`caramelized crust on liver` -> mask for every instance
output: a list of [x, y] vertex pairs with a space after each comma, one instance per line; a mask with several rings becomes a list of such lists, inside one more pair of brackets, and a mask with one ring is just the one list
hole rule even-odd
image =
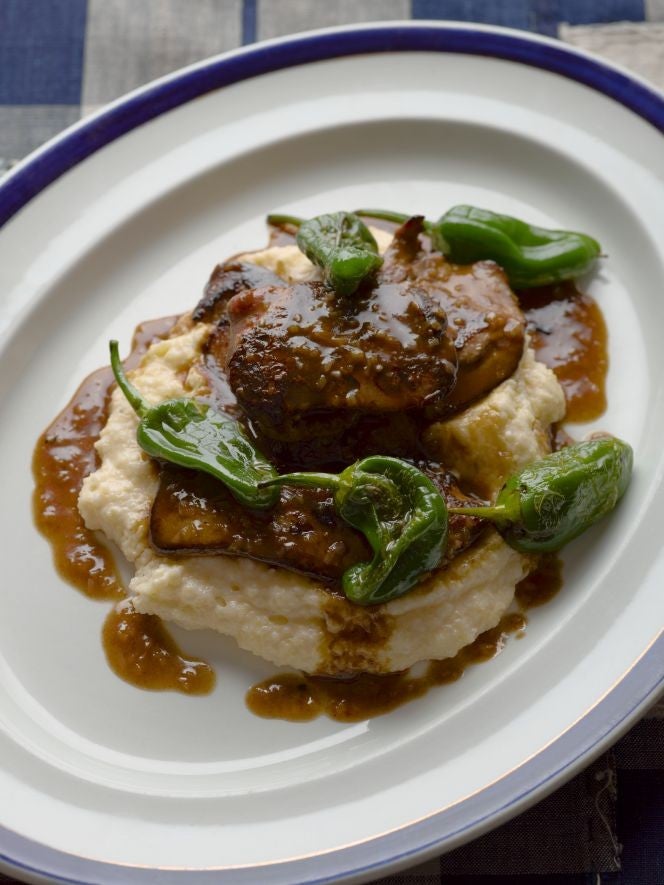
[[449, 411], [455, 411], [486, 394], [515, 371], [523, 352], [525, 337], [525, 318], [501, 268], [490, 260], [468, 265], [457, 265], [447, 261], [443, 255], [428, 248], [422, 236], [423, 219], [416, 215], [397, 230], [386, 256], [379, 278], [391, 281], [412, 281], [433, 300], [437, 301], [446, 313], [448, 325], [447, 333], [454, 344], [458, 365], [457, 382], [445, 401]]
[[[377, 279], [350, 298], [342, 298], [319, 282], [289, 285], [266, 269], [239, 261], [216, 267], [192, 318], [214, 325], [204, 349], [201, 371], [208, 380], [212, 404], [237, 416], [280, 470], [338, 470], [369, 454], [394, 455], [414, 462], [435, 481], [450, 505], [469, 500], [442, 466], [428, 462], [421, 443], [422, 433], [433, 416], [445, 415], [489, 391], [516, 369], [524, 344], [524, 318], [500, 268], [488, 261], [463, 268], [428, 250], [419, 217], [398, 228]], [[207, 475], [162, 464], [159, 491], [152, 507], [150, 541], [158, 552], [181, 556], [226, 554], [246, 556], [313, 576], [335, 586], [349, 565], [372, 558], [365, 538], [337, 516], [329, 491], [284, 487], [278, 505], [266, 512], [240, 507], [225, 486]], [[473, 543], [483, 529], [478, 519], [456, 515], [450, 517], [447, 562]]]
[[[223, 484], [206, 474], [162, 464], [159, 489], [151, 510], [150, 537], [152, 546], [160, 553], [197, 556], [223, 554], [246, 556], [310, 575], [337, 585], [344, 571], [354, 563], [371, 560], [372, 552], [363, 535], [353, 529], [337, 515], [330, 492], [320, 489], [283, 487], [278, 504], [266, 512], [240, 507]], [[480, 520], [456, 515], [450, 518], [450, 537], [446, 558], [451, 559], [473, 542], [481, 531]], [[451, 476], [440, 470], [427, 470], [450, 504], [469, 500], [457, 489]]]
[[223, 484], [208, 475], [164, 464], [161, 469], [160, 486], [152, 508], [150, 523], [150, 537], [153, 547], [162, 554], [199, 555], [229, 554], [247, 556], [329, 580], [337, 579], [353, 563], [371, 558], [371, 551], [363, 536], [349, 527], [336, 513], [330, 492], [325, 490], [283, 487], [278, 504], [266, 511], [253, 510], [240, 506]]
[[267, 286], [285, 286], [286, 284], [280, 277], [265, 268], [247, 262], [235, 261], [230, 261], [215, 267], [205, 287], [203, 296], [192, 313], [192, 319], [196, 322], [203, 322], [210, 323], [224, 321], [226, 317], [226, 307], [230, 298], [241, 292]]
[[306, 417], [320, 412], [383, 413], [438, 406], [455, 383], [456, 353], [446, 333], [446, 316], [438, 302], [410, 283], [386, 283], [358, 292], [350, 297], [341, 297], [321, 283], [304, 283], [290, 286], [262, 288], [238, 294], [229, 301], [227, 309], [231, 328], [228, 365], [229, 383], [250, 421], [258, 423], [265, 435], [290, 439], [310, 435]]

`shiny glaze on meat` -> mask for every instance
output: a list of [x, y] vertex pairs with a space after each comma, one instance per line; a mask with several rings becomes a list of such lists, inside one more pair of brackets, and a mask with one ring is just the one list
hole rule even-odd
[[[204, 371], [216, 389], [209, 399], [220, 408], [237, 411], [260, 447], [281, 470], [339, 470], [368, 454], [387, 454], [413, 461], [435, 478], [450, 504], [464, 497], [446, 472], [428, 462], [421, 436], [429, 421], [427, 397], [448, 409], [489, 389], [514, 370], [523, 350], [525, 319], [499, 268], [489, 261], [461, 269], [429, 250], [420, 218], [413, 218], [397, 230], [376, 283], [349, 300], [340, 298], [319, 283], [251, 288], [258, 278], [253, 272], [241, 280], [244, 265], [231, 264], [215, 270], [205, 292], [226, 292], [223, 310], [205, 346]], [[328, 494], [307, 490], [284, 490], [274, 514], [254, 513], [237, 507], [231, 495], [213, 480], [166, 467], [152, 513], [151, 542], [159, 552], [183, 555], [235, 553], [304, 572], [337, 585], [347, 566], [371, 555], [362, 537], [339, 520], [332, 524], [333, 508]], [[419, 378], [419, 398], [409, 399], [417, 377], [406, 377], [393, 370], [405, 350], [424, 351], [426, 368], [444, 336], [463, 369], [460, 391], [450, 387], [450, 373]], [[479, 523], [451, 517], [448, 559], [462, 551], [478, 536]], [[433, 318], [439, 338], [432, 342], [425, 340]], [[433, 303], [446, 305], [445, 312], [429, 313]], [[446, 382], [434, 396], [421, 392]], [[403, 306], [414, 312], [404, 323]], [[357, 408], [348, 408], [349, 392]]]
[[456, 385], [445, 399], [449, 412], [454, 411], [485, 395], [499, 383], [512, 375], [522, 355], [525, 338], [525, 320], [516, 298], [509, 287], [504, 272], [495, 262], [485, 261], [463, 266], [450, 263], [442, 254], [430, 250], [423, 235], [422, 217], [413, 217], [395, 231], [394, 239], [386, 254], [379, 278], [394, 281], [411, 281], [441, 306], [447, 316], [448, 334], [454, 345], [458, 366]]
[[[266, 512], [240, 507], [224, 485], [206, 474], [162, 464], [160, 485], [152, 508], [150, 522], [150, 542], [158, 553], [191, 556], [226, 554], [246, 556], [310, 575], [329, 584], [330, 588], [338, 588], [344, 571], [352, 565], [372, 558], [372, 552], [363, 535], [352, 528], [337, 515], [330, 492], [320, 489], [283, 487], [278, 504]], [[477, 518], [454, 515], [450, 518], [449, 537], [446, 558], [451, 559], [472, 543], [482, 531], [482, 522]], [[451, 506], [471, 501], [456, 486], [452, 476], [443, 471], [424, 468], [437, 484]]]
[[231, 260], [215, 267], [205, 287], [203, 296], [192, 313], [193, 322], [200, 322], [211, 323], [225, 320], [227, 303], [235, 295], [241, 292], [267, 286], [282, 286], [286, 285], [282, 279], [267, 269], [251, 263]]
[[162, 468], [160, 486], [152, 508], [150, 523], [150, 540], [156, 551], [167, 554], [210, 555], [222, 553], [247, 556], [325, 579], [339, 579], [349, 565], [371, 558], [371, 551], [363, 536], [347, 525], [336, 513], [330, 493], [325, 490], [283, 487], [278, 504], [268, 510], [252, 510], [239, 506], [224, 485], [208, 475], [165, 464]]
[[228, 375], [231, 387], [249, 420], [261, 426], [263, 434], [289, 440], [312, 436], [308, 418], [324, 412], [340, 413], [344, 417], [358, 413], [381, 413], [437, 407], [454, 384], [456, 373], [456, 354], [446, 333], [446, 317], [439, 304], [416, 286], [406, 283], [386, 283], [367, 288], [349, 297], [341, 297], [321, 283], [305, 283], [284, 287], [268, 287], [238, 294], [229, 301], [227, 309], [231, 327], [228, 362]]
[[[523, 351], [525, 320], [500, 268], [488, 261], [465, 267], [449, 264], [442, 255], [430, 251], [427, 237], [422, 234], [422, 219], [415, 217], [396, 230], [375, 287], [352, 299], [339, 299], [320, 284], [251, 290], [254, 276], [248, 275], [244, 287], [238, 283], [238, 264], [216, 269], [206, 290], [240, 291], [225, 302], [227, 308], [205, 346], [204, 368], [210, 384], [220, 389], [223, 409], [236, 395], [242, 407], [235, 411], [254, 436], [259, 447], [283, 470], [300, 469], [338, 470], [360, 457], [379, 452], [409, 459], [427, 459], [421, 440], [426, 424], [442, 413], [443, 417], [484, 394], [514, 371]], [[421, 347], [428, 324], [432, 304], [436, 304], [434, 349], [413, 358], [403, 346]], [[406, 305], [415, 312], [405, 323], [394, 314]], [[371, 345], [384, 330], [390, 347]], [[459, 364], [455, 383], [449, 370], [453, 363]], [[442, 363], [433, 358], [441, 349], [445, 357]], [[369, 343], [360, 336], [367, 323]], [[445, 324], [446, 345], [439, 337]], [[279, 236], [287, 241], [291, 233], [281, 231]], [[343, 335], [334, 334], [339, 323]], [[231, 282], [222, 283], [227, 271]]]

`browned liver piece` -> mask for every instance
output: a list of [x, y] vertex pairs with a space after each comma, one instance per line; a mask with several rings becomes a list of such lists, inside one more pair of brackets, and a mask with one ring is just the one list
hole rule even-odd
[[437, 407], [455, 383], [457, 354], [446, 332], [446, 318], [439, 302], [411, 283], [385, 283], [344, 298], [320, 283], [304, 283], [285, 287], [269, 287], [237, 294], [228, 303], [227, 310], [231, 326], [228, 367], [230, 385], [247, 416], [268, 436], [287, 439], [311, 435], [309, 416], [327, 412], [374, 414]]
[[414, 217], [396, 231], [375, 287], [350, 298], [340, 298], [318, 282], [289, 286], [269, 271], [247, 263], [231, 262], [216, 268], [193, 317], [219, 323], [207, 347], [206, 361], [212, 380], [215, 372], [224, 377], [225, 402], [232, 393], [261, 436], [277, 444], [341, 438], [366, 415], [425, 412], [429, 419], [449, 414], [481, 397], [514, 372], [523, 351], [525, 332], [524, 316], [502, 270], [490, 260], [467, 266], [455, 265], [429, 248], [421, 217]]
[[223, 484], [204, 474], [163, 464], [159, 489], [152, 508], [150, 524], [151, 543], [159, 552], [195, 555], [207, 555], [223, 553], [246, 556], [331, 580], [339, 578], [345, 569], [355, 562], [371, 558], [371, 552], [362, 535], [350, 528], [336, 513], [330, 492], [324, 490], [283, 487], [278, 504], [266, 511], [253, 510], [240, 506]]
[[[228, 554], [246, 556], [337, 583], [346, 569], [354, 563], [371, 559], [372, 553], [364, 537], [337, 516], [330, 491], [306, 488], [283, 487], [278, 505], [267, 511], [252, 510], [239, 506], [224, 485], [208, 475], [164, 464], [161, 470], [160, 486], [152, 508], [150, 524], [150, 537], [153, 547], [160, 553], [184, 555], [203, 555]], [[450, 537], [446, 557], [450, 559], [473, 542], [482, 529], [478, 519], [456, 515], [450, 518]], [[441, 469], [428, 471], [450, 503], [469, 500], [456, 488], [452, 477]]]
[[234, 295], [264, 286], [278, 287], [287, 285], [282, 279], [269, 270], [253, 263], [234, 260], [230, 260], [222, 264], [216, 266], [206, 284], [202, 297], [192, 312], [192, 321], [214, 324], [214, 328], [205, 347], [201, 369], [211, 390], [210, 400], [215, 407], [235, 415], [239, 414], [235, 397], [229, 386], [226, 371], [227, 354], [229, 335], [229, 324], [227, 312], [228, 302]]
[[308, 416], [308, 435], [298, 439], [280, 440], [257, 433], [256, 438], [259, 447], [282, 473], [297, 470], [324, 470], [330, 472], [338, 472], [353, 462], [367, 456], [378, 453], [411, 460], [428, 458], [428, 450], [422, 440], [423, 426], [417, 413], [399, 412], [377, 415], [343, 413], [330, 411]]
[[[336, 471], [367, 454], [389, 454], [412, 461], [433, 478], [450, 504], [468, 500], [441, 466], [425, 462], [420, 442], [422, 427], [432, 418], [488, 391], [511, 373], [520, 359], [524, 338], [524, 319], [499, 267], [489, 262], [461, 268], [428, 250], [420, 219], [412, 219], [397, 232], [378, 279], [351, 298], [341, 298], [321, 283], [285, 284], [269, 272], [248, 264], [232, 263], [216, 268], [194, 316], [216, 324], [205, 346], [204, 367], [216, 406], [236, 413], [281, 472], [291, 469]], [[329, 491], [284, 487], [278, 505], [266, 512], [240, 507], [225, 487], [209, 476], [163, 464], [160, 486], [151, 514], [151, 543], [159, 552], [179, 556], [227, 554], [245, 556], [311, 575], [335, 586], [349, 565], [372, 558], [366, 539], [337, 516]], [[483, 529], [480, 520], [452, 515], [446, 559], [451, 559], [471, 544]], [[457, 360], [463, 371], [455, 388]]]
[[394, 239], [385, 256], [379, 279], [398, 282], [411, 281], [441, 305], [447, 316], [448, 334], [454, 343], [458, 364], [457, 383], [447, 398], [448, 409], [453, 411], [486, 394], [514, 372], [523, 352], [525, 333], [525, 320], [515, 295], [510, 288], [503, 270], [491, 260], [467, 265], [457, 265], [447, 261], [443, 255], [429, 249], [426, 239], [422, 237], [423, 219], [417, 216], [410, 219], [395, 232]]
[[215, 267], [205, 287], [203, 296], [192, 313], [192, 317], [195, 322], [213, 323], [225, 320], [227, 303], [232, 296], [240, 292], [267, 286], [282, 286], [286, 285], [282, 279], [267, 269], [249, 262], [230, 261]]

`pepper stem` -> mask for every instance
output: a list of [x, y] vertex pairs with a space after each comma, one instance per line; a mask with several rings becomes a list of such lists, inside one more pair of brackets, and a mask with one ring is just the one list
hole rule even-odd
[[118, 344], [117, 340], [110, 340], [109, 345], [111, 367], [117, 383], [119, 387], [134, 410], [140, 418], [144, 417], [150, 407], [137, 390], [128, 379], [124, 371], [119, 355]]
[[509, 519], [509, 515], [508, 508], [504, 505], [485, 505], [487, 506], [452, 507], [448, 507], [449, 514], [456, 514], [470, 516], [476, 516], [491, 520], [502, 520]]
[[406, 214], [388, 210], [374, 209], [358, 209], [353, 213], [359, 216], [374, 218], [398, 224], [402, 224], [406, 222], [410, 216]]
[[273, 213], [267, 215], [267, 223], [275, 226], [292, 225], [299, 228], [305, 219], [295, 216], [286, 214]]
[[258, 482], [258, 488], [265, 488], [277, 485], [290, 485], [337, 490], [342, 482], [337, 474], [319, 473], [296, 472], [294, 473], [281, 475], [277, 477]]
[[[382, 220], [400, 225], [408, 221], [411, 216], [407, 214], [389, 210], [375, 209], [359, 209], [354, 212], [355, 215]], [[423, 225], [424, 229], [429, 235], [433, 235], [435, 228], [435, 224], [427, 219], [423, 219]]]

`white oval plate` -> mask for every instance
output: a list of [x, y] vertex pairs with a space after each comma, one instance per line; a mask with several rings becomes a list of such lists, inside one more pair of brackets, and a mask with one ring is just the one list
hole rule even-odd
[[[0, 637], [0, 857], [5, 869], [25, 878], [80, 882], [283, 882], [370, 878], [460, 844], [521, 810], [568, 777], [622, 731], [653, 698], [664, 672], [663, 608], [664, 560], [658, 534], [664, 519], [662, 487], [664, 275], [664, 103], [646, 84], [555, 42], [497, 29], [451, 25], [395, 24], [323, 32], [274, 41], [203, 63], [138, 91], [58, 138], [19, 167], [0, 187], [2, 300], [0, 322], [0, 459], [3, 476], [0, 528], [4, 548]], [[587, 285], [601, 303], [611, 331], [610, 408], [599, 424], [633, 443], [637, 466], [630, 492], [613, 517], [567, 549], [565, 589], [549, 605], [533, 612], [526, 636], [492, 661], [390, 715], [348, 726], [322, 719], [303, 725], [252, 718], [243, 703], [245, 689], [275, 668], [204, 632], [180, 637], [187, 649], [212, 661], [218, 670], [218, 688], [205, 699], [139, 691], [116, 678], [106, 665], [98, 634], [109, 605], [92, 603], [58, 580], [48, 547], [32, 524], [30, 458], [35, 439], [87, 373], [104, 362], [109, 337], [127, 343], [137, 322], [193, 306], [214, 263], [237, 251], [263, 245], [265, 212], [281, 209], [306, 215], [368, 203], [436, 216], [452, 203], [464, 201], [595, 234], [610, 257]]]

